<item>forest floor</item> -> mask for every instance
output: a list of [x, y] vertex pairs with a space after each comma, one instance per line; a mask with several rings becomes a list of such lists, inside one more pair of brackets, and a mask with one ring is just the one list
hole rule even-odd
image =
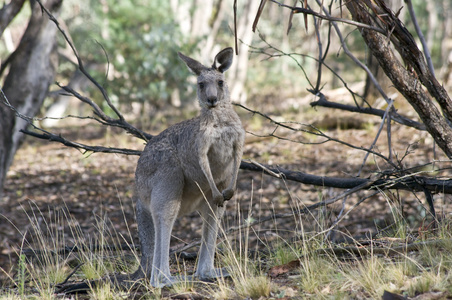
[[[8, 287], [20, 272], [18, 258], [27, 249], [39, 250], [42, 245], [36, 242], [36, 226], [50, 235], [59, 235], [57, 249], [80, 244], [80, 234], [89, 244], [98, 241], [100, 231], [114, 232], [109, 237], [120, 238], [123, 244], [139, 245], [134, 213], [134, 173], [138, 157], [113, 154], [85, 154], [57, 143], [42, 141], [28, 137], [16, 156], [7, 178], [4, 197], [0, 202], [0, 245], [1, 287]], [[269, 176], [262, 173], [240, 170], [236, 195], [227, 205], [227, 211], [222, 222], [224, 230], [249, 221], [292, 212], [294, 217], [278, 218], [252, 226], [251, 231], [235, 231], [228, 236], [238, 248], [245, 246], [253, 253], [268, 253], [281, 241], [296, 243], [329, 228], [338, 217], [351, 210], [324, 239], [335, 245], [356, 245], [359, 240], [363, 246], [372, 239], [387, 243], [385, 238], [396, 238], [402, 245], [419, 238], [419, 234], [429, 229], [430, 220], [424, 197], [421, 193], [398, 191], [377, 194], [357, 205], [358, 200], [370, 195], [368, 191], [361, 191], [339, 202], [304, 215], [297, 215], [297, 210], [323, 200], [332, 198], [343, 192], [339, 189], [311, 186]], [[275, 132], [275, 127], [258, 116], [240, 112], [246, 130], [255, 134], [247, 134], [244, 159], [304, 172], [309, 174], [351, 178], [356, 176], [363, 162], [365, 153], [333, 142], [314, 144], [320, 139], [298, 132], [281, 132], [281, 136], [292, 141], [260, 136]], [[357, 117], [351, 126], [348, 114], [319, 109], [309, 111], [309, 118], [303, 122], [316, 124], [329, 135], [357, 146], [369, 147], [375, 137], [380, 119]], [[392, 140], [395, 159], [405, 158], [400, 164], [407, 168], [430, 162], [441, 157], [427, 133], [392, 125]], [[87, 144], [136, 149], [141, 150], [144, 146], [143, 142], [118, 131], [85, 124], [78, 124], [54, 129], [65, 137]], [[178, 219], [173, 229], [172, 250], [178, 249], [200, 238], [201, 220], [196, 212]], [[270, 298], [304, 297], [296, 283], [297, 272], [289, 269], [270, 279], [280, 290], [273, 288]], [[441, 217], [448, 218], [452, 212], [451, 195], [436, 194], [435, 199], [436, 210]], [[390, 168], [377, 157], [370, 156], [364, 165], [361, 177], [367, 178], [374, 172]], [[394, 234], [394, 225], [397, 221], [393, 214], [396, 209], [401, 213], [406, 231], [403, 237]], [[375, 149], [382, 154], [388, 154], [387, 136], [384, 130]], [[352, 297], [370, 298], [369, 294], [354, 291], [347, 294]], [[152, 126], [155, 133], [161, 129], [159, 123]], [[273, 269], [264, 264], [264, 274]], [[441, 293], [442, 297], [452, 297], [451, 293]], [[74, 225], [82, 233], [74, 234]], [[114, 244], [113, 240], [107, 240], [105, 244]], [[196, 252], [196, 246], [186, 251]], [[187, 262], [187, 268], [192, 268], [192, 263]], [[448, 176], [444, 172], [435, 176]]]

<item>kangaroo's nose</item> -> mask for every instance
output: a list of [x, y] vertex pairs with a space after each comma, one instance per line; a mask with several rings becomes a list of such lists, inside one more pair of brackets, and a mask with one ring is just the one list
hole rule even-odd
[[217, 97], [209, 97], [208, 96], [207, 101], [208, 106], [213, 107], [215, 107], [217, 103]]

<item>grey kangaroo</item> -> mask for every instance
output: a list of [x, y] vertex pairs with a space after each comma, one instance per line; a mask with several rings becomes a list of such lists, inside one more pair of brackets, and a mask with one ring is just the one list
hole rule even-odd
[[224, 213], [224, 201], [231, 199], [236, 188], [237, 175], [241, 159], [244, 140], [244, 132], [241, 122], [230, 101], [228, 88], [223, 73], [231, 66], [233, 58], [233, 48], [227, 48], [217, 53], [212, 67], [206, 67], [199, 62], [180, 53], [179, 56], [193, 73], [197, 75], [197, 95], [202, 113], [197, 117], [171, 126], [149, 141], [139, 159], [135, 175], [138, 198], [136, 206], [138, 229], [142, 255], [139, 269], [135, 274], [135, 278], [146, 276], [155, 288], [173, 284], [177, 279], [171, 276], [169, 266], [169, 252], [171, 232], [176, 218], [196, 210], [200, 213], [203, 222], [202, 231], [202, 239], [195, 276], [202, 280], [221, 276], [221, 269], [214, 269], [214, 259], [218, 229], [218, 220]]

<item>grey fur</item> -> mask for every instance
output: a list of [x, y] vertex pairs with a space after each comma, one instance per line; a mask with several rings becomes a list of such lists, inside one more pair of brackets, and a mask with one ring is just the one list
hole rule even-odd
[[180, 58], [185, 62], [189, 69], [197, 75], [198, 88], [197, 93], [201, 111], [198, 117], [171, 126], [149, 141], [139, 159], [135, 175], [138, 198], [137, 203], [137, 220], [142, 256], [139, 270], [135, 274], [135, 278], [146, 276], [155, 287], [173, 284], [176, 279], [171, 276], [169, 268], [169, 248], [171, 232], [176, 218], [196, 210], [199, 211], [203, 220], [202, 239], [195, 276], [201, 279], [213, 278], [221, 275], [220, 270], [214, 269], [214, 258], [218, 228], [218, 221], [224, 213], [223, 202], [232, 198], [236, 187], [237, 175], [241, 159], [244, 140], [244, 132], [241, 122], [230, 101], [228, 89], [223, 73], [232, 65], [233, 52], [231, 47], [218, 52], [211, 68], [206, 67], [197, 61], [179, 53]]

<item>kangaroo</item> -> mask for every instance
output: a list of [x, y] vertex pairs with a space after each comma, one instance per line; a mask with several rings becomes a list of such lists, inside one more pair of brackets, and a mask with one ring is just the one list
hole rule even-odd
[[232, 198], [236, 187], [237, 176], [242, 154], [245, 133], [240, 120], [231, 104], [227, 85], [223, 73], [231, 66], [233, 58], [233, 48], [225, 48], [217, 54], [211, 67], [206, 67], [199, 62], [178, 52], [178, 55], [197, 77], [197, 96], [201, 110], [199, 116], [171, 126], [150, 140], [139, 158], [135, 175], [137, 193], [136, 214], [142, 255], [139, 269], [134, 276], [150, 278], [151, 286], [160, 287], [173, 284], [177, 279], [170, 274], [169, 263], [169, 252], [171, 232], [176, 218], [196, 210], [200, 212], [203, 221], [202, 238], [195, 275], [201, 280], [211, 279], [222, 275], [222, 269], [214, 269], [214, 259], [218, 229], [218, 221], [224, 213], [223, 202]]

